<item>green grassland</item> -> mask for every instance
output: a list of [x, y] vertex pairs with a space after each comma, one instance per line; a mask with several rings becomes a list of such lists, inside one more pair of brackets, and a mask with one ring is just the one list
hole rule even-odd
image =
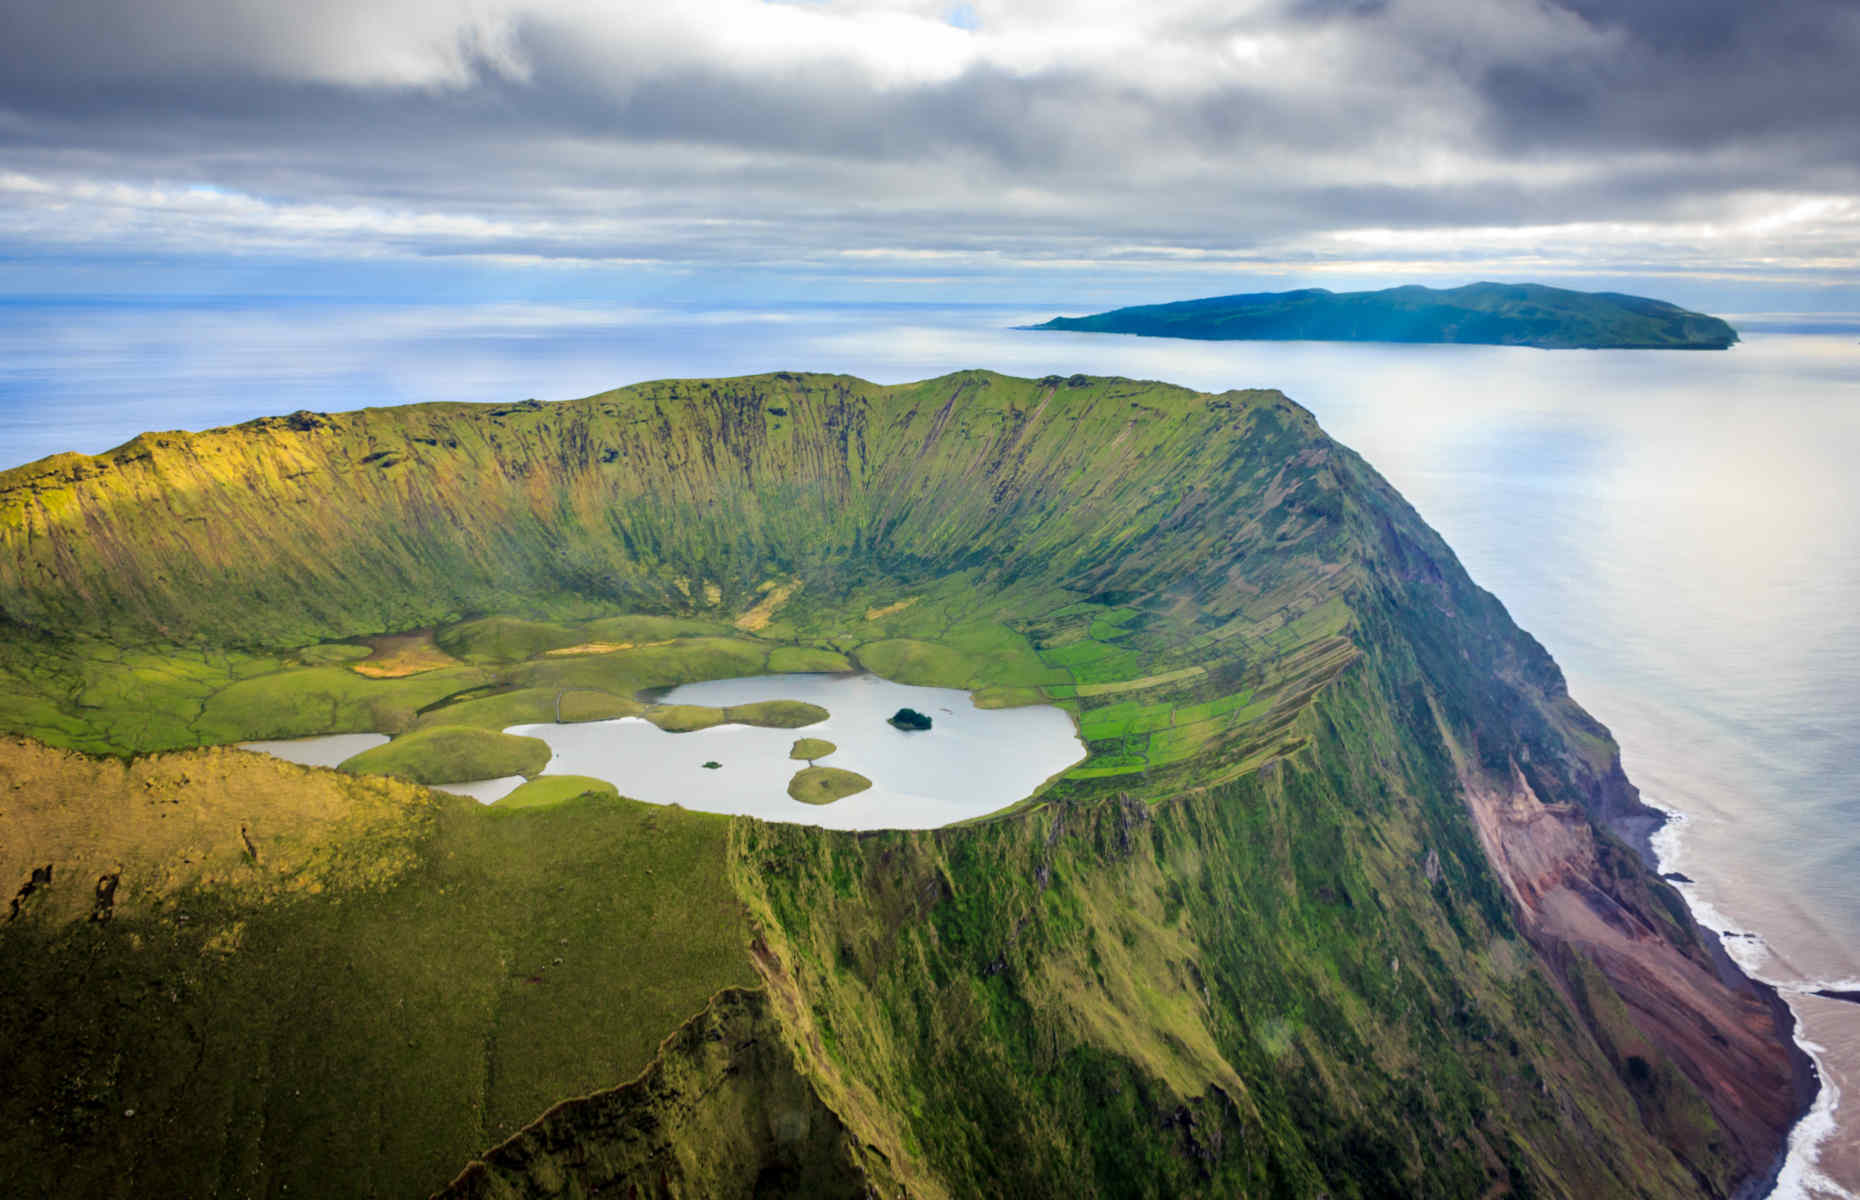
[[809, 737], [798, 739], [791, 748], [789, 758], [797, 760], [811, 761], [833, 754], [838, 748], [833, 742], [824, 739]]
[[497, 801], [497, 806], [505, 810], [552, 807], [587, 797], [619, 799], [619, 793], [612, 783], [586, 776], [572, 775], [542, 775], [527, 781]]
[[772, 700], [739, 705], [727, 706], [724, 711], [728, 722], [762, 727], [792, 729], [816, 724], [827, 719], [829, 714], [825, 708], [807, 702], [784, 700]]
[[414, 729], [436, 725], [470, 725], [499, 731], [512, 725], [601, 720], [640, 715], [647, 706], [641, 702], [602, 691], [585, 689], [524, 688], [494, 684], [449, 695], [418, 713], [413, 724]]
[[825, 805], [869, 789], [872, 781], [858, 773], [839, 768], [811, 765], [796, 772], [789, 782], [787, 790], [790, 797], [803, 803], [815, 805]]
[[[1703, 942], [1598, 822], [1635, 804], [1607, 734], [1568, 699], [1559, 670], [1382, 479], [1277, 392], [1204, 393], [1127, 379], [1013, 379], [977, 370], [890, 388], [822, 374], [652, 383], [558, 405], [433, 405], [268, 419], [225, 430], [147, 435], [102, 456], [65, 455], [0, 474], [0, 728], [35, 740], [0, 744], [0, 793], [45, 797], [0, 809], [0, 857], [25, 915], [0, 927], [0, 1171], [24, 1191], [87, 1194], [418, 1194], [571, 1097], [498, 1161], [501, 1195], [585, 1191], [590, 1172], [664, 1138], [663, 1169], [706, 1160], [700, 1100], [767, 1078], [849, 1172], [918, 1195], [1729, 1195], [1754, 1153], [1719, 1110], [1675, 1082], [1735, 1078], [1749, 1063], [1689, 1061], [1645, 1035], [1644, 982], [1523, 934], [1466, 811], [1464, 780], [1519, 778], [1595, 838], [1603, 888], [1656, 940], [1704, 962]], [[658, 690], [701, 679], [858, 666], [904, 682], [969, 689], [984, 707], [1052, 701], [1076, 718], [1090, 757], [1002, 816], [931, 832], [843, 833], [633, 804], [586, 780], [540, 778], [489, 808], [400, 784], [190, 748], [253, 738], [357, 730], [395, 734], [380, 760], [426, 760], [423, 745], [498, 748], [503, 724], [641, 714], [667, 728], [702, 728], [732, 712], [657, 703]], [[383, 634], [426, 629], [437, 651], [392, 679], [356, 673]], [[729, 1186], [780, 1192], [793, 1156], [752, 1136]], [[748, 1030], [778, 1063], [738, 1061], [718, 1029]], [[122, 912], [91, 921], [107, 873], [121, 870]], [[1658, 1090], [1634, 1082], [1609, 1046], [1641, 1059]], [[812, 714], [780, 704], [760, 717], [788, 729]]]
[[771, 673], [830, 673], [849, 672], [855, 668], [845, 655], [833, 650], [801, 646], [779, 646], [770, 651], [767, 667]]
[[646, 720], [650, 721], [666, 732], [672, 733], [689, 732], [709, 728], [726, 723], [727, 717], [724, 709], [720, 707], [693, 705], [654, 705], [643, 714]]
[[572, 646], [585, 639], [563, 624], [529, 621], [508, 617], [489, 617], [452, 626], [435, 638], [442, 649], [460, 659], [476, 662], [501, 663], [522, 661], [556, 649]]
[[540, 739], [467, 726], [432, 726], [398, 737], [383, 745], [361, 752], [342, 763], [340, 769], [350, 773], [389, 775], [424, 784], [444, 784], [540, 773], [552, 755], [548, 744]]
[[[742, 913], [726, 877], [727, 819], [619, 800], [579, 781], [574, 795], [494, 806], [224, 750], [153, 756], [126, 767], [15, 744], [0, 767], [15, 797], [0, 819], [5, 870], [47, 856], [60, 874], [0, 930], [0, 1044], [10, 1047], [0, 1106], [0, 1160], [14, 1195], [94, 1195], [423, 1195], [443, 1185], [466, 1160], [556, 1102], [631, 1078], [651, 1060], [660, 1039], [722, 987], [754, 983]], [[86, 919], [98, 871], [123, 872], [111, 920]], [[34, 812], [71, 820], [90, 840], [78, 845], [34, 823]], [[242, 826], [259, 849], [255, 860], [241, 846]]]

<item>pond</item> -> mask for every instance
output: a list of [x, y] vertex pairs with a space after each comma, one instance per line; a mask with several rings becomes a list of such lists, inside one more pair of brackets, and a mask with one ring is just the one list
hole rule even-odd
[[334, 768], [347, 759], [364, 751], [388, 743], [389, 737], [378, 733], [346, 733], [282, 740], [264, 740], [239, 743], [240, 748], [265, 753], [283, 760], [304, 765]]
[[[609, 780], [625, 795], [647, 802], [850, 830], [935, 827], [997, 811], [1027, 796], [1048, 779], [1086, 757], [1070, 715], [1050, 704], [1012, 709], [977, 709], [966, 691], [899, 684], [870, 675], [780, 674], [725, 679], [679, 686], [659, 697], [661, 703], [720, 707], [779, 699], [807, 701], [829, 711], [828, 719], [797, 730], [725, 725], [684, 733], [667, 733], [644, 719], [511, 726], [506, 732], [543, 739], [554, 752], [544, 774], [577, 774]], [[830, 741], [836, 748], [815, 764], [856, 772], [872, 781], [871, 788], [826, 804], [805, 804], [787, 795], [788, 780], [808, 763], [790, 758], [791, 748], [802, 737]], [[306, 765], [332, 767], [389, 739], [365, 733], [242, 743], [242, 747]], [[525, 781], [515, 777], [439, 785], [437, 789], [493, 804]], [[911, 708], [933, 719], [929, 731], [904, 733], [887, 722], [900, 708]]]
[[[829, 718], [800, 730], [729, 725], [672, 735], [637, 717], [587, 723], [512, 726], [507, 732], [544, 739], [555, 752], [546, 773], [587, 775], [611, 781], [623, 794], [652, 803], [852, 830], [935, 827], [987, 814], [1013, 804], [1086, 755], [1068, 713], [1047, 705], [1010, 709], [977, 709], [965, 691], [900, 684], [869, 675], [784, 674], [717, 680], [675, 687], [661, 698], [663, 703], [723, 706], [779, 699], [807, 701], [827, 709]], [[856, 772], [873, 781], [869, 789], [824, 805], [805, 804], [787, 795], [788, 781], [805, 764], [788, 756], [801, 737], [825, 739], [837, 747], [817, 764]], [[931, 730], [905, 733], [888, 725], [888, 718], [906, 706], [932, 717]]]

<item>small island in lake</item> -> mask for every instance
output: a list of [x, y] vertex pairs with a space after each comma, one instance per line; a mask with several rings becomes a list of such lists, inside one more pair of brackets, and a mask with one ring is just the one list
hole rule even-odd
[[1551, 349], [1726, 349], [1740, 339], [1727, 322], [1659, 300], [1616, 293], [1590, 293], [1541, 285], [1481, 282], [1447, 290], [1410, 285], [1376, 291], [1337, 293], [1319, 287], [1286, 292], [1241, 294], [1122, 308], [1085, 317], [1060, 317], [1023, 329], [1126, 334], [1204, 340], [1300, 340], [1517, 345]]
[[835, 743], [821, 738], [805, 737], [795, 741], [790, 751], [790, 758], [796, 760], [804, 760], [810, 763], [819, 758], [825, 757], [835, 752], [837, 748]]
[[887, 722], [894, 727], [904, 731], [926, 731], [932, 727], [932, 717], [907, 707], [898, 710]]
[[800, 802], [815, 805], [824, 805], [871, 788], [871, 780], [855, 772], [838, 768], [811, 765], [793, 774], [787, 789], [790, 797]]

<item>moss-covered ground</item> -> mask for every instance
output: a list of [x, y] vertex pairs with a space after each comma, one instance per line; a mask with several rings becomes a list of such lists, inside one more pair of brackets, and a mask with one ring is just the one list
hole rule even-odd
[[854, 670], [853, 664], [845, 655], [837, 651], [808, 646], [779, 646], [771, 651], [767, 665], [770, 673], [844, 673]]
[[586, 776], [550, 774], [528, 780], [497, 801], [497, 805], [505, 811], [533, 807], [550, 807], [586, 797], [601, 797], [615, 800], [619, 799], [619, 793], [612, 783]]
[[834, 743], [825, 739], [809, 737], [797, 739], [791, 748], [789, 758], [797, 760], [804, 760], [811, 763], [815, 760], [829, 755], [835, 752], [837, 747]]
[[[725, 875], [727, 819], [623, 801], [586, 784], [544, 803], [494, 806], [230, 751], [197, 751], [120, 765], [12, 742], [0, 762], [11, 800], [0, 818], [0, 863], [8, 878], [49, 858], [54, 878], [0, 928], [0, 1025], [8, 1086], [0, 1091], [0, 1160], [13, 1195], [423, 1195], [445, 1183], [464, 1161], [556, 1102], [631, 1078], [650, 1061], [659, 1040], [721, 987], [754, 983], [742, 910]], [[93, 920], [95, 881], [121, 875], [109, 919]]]
[[728, 722], [762, 727], [792, 729], [816, 724], [828, 718], [829, 712], [820, 706], [805, 702], [788, 700], [770, 700], [726, 707], [725, 715]]
[[540, 773], [552, 755], [546, 741], [468, 726], [436, 726], [416, 731], [360, 753], [343, 762], [340, 769], [350, 773], [391, 775], [424, 784], [444, 784]]
[[720, 707], [680, 704], [676, 705], [655, 705], [647, 709], [643, 716], [662, 730], [671, 733], [691, 732], [724, 724], [727, 719], [725, 710]]
[[789, 781], [787, 791], [790, 797], [803, 803], [818, 805], [828, 804], [871, 788], [871, 781], [858, 773], [840, 768], [810, 765], [796, 772]]

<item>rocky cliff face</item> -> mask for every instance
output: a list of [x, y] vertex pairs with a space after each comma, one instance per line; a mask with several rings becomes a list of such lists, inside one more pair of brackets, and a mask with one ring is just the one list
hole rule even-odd
[[[1496, 647], [1491, 678], [1474, 680], [1439, 656], [1443, 646], [1421, 628], [1444, 617], [1463, 623], [1479, 603], [1452, 585], [1464, 577], [1455, 564], [1419, 590], [1409, 583], [1394, 614], [1438, 682], [1434, 704], [1454, 744], [1455, 773], [1485, 857], [1503, 889], [1513, 920], [1632, 1095], [1647, 1126], [1679, 1152], [1705, 1192], [1722, 1195], [1762, 1189], [1780, 1161], [1781, 1140], [1815, 1092], [1812, 1062], [1788, 1039], [1794, 1022], [1775, 993], [1732, 970], [1715, 938], [1698, 926], [1675, 891], [1656, 876], [1647, 837], [1660, 821], [1627, 780], [1608, 732], [1569, 698], [1560, 673], [1540, 647], [1499, 612], [1487, 614]], [[1411, 548], [1395, 554], [1438, 562], [1445, 549], [1435, 537], [1412, 534]]]
[[[0, 475], [0, 605], [10, 636], [0, 665], [39, 737], [73, 740], [154, 667], [96, 646], [197, 657], [204, 692], [288, 647], [504, 612], [572, 618], [625, 609], [731, 618], [762, 643], [830, 648], [893, 674], [1070, 706], [1093, 755], [1029, 804], [995, 821], [926, 833], [845, 834], [737, 819], [728, 829], [728, 893], [747, 915], [739, 960], [763, 990], [714, 1004], [664, 1044], [648, 1074], [617, 1091], [582, 1088], [458, 1178], [463, 1194], [755, 1194], [761, 1187], [1043, 1194], [1731, 1195], [1765, 1174], [1800, 1106], [1798, 1057], [1765, 997], [1719, 964], [1676, 896], [1607, 827], [1641, 811], [1606, 732], [1567, 696], [1559, 670], [1388, 485], [1277, 392], [1206, 395], [1125, 380], [1018, 380], [971, 372], [893, 389], [820, 375], [654, 384], [561, 405], [417, 408], [277, 419], [205, 434], [148, 435], [104, 457], [64, 456]], [[578, 869], [631, 888], [641, 866], [582, 853]], [[551, 993], [518, 979], [522, 1010], [547, 1023]], [[442, 837], [417, 843], [414, 866], [456, 853]], [[618, 995], [635, 967], [605, 958]], [[500, 1058], [498, 1085], [526, 1066]]]

